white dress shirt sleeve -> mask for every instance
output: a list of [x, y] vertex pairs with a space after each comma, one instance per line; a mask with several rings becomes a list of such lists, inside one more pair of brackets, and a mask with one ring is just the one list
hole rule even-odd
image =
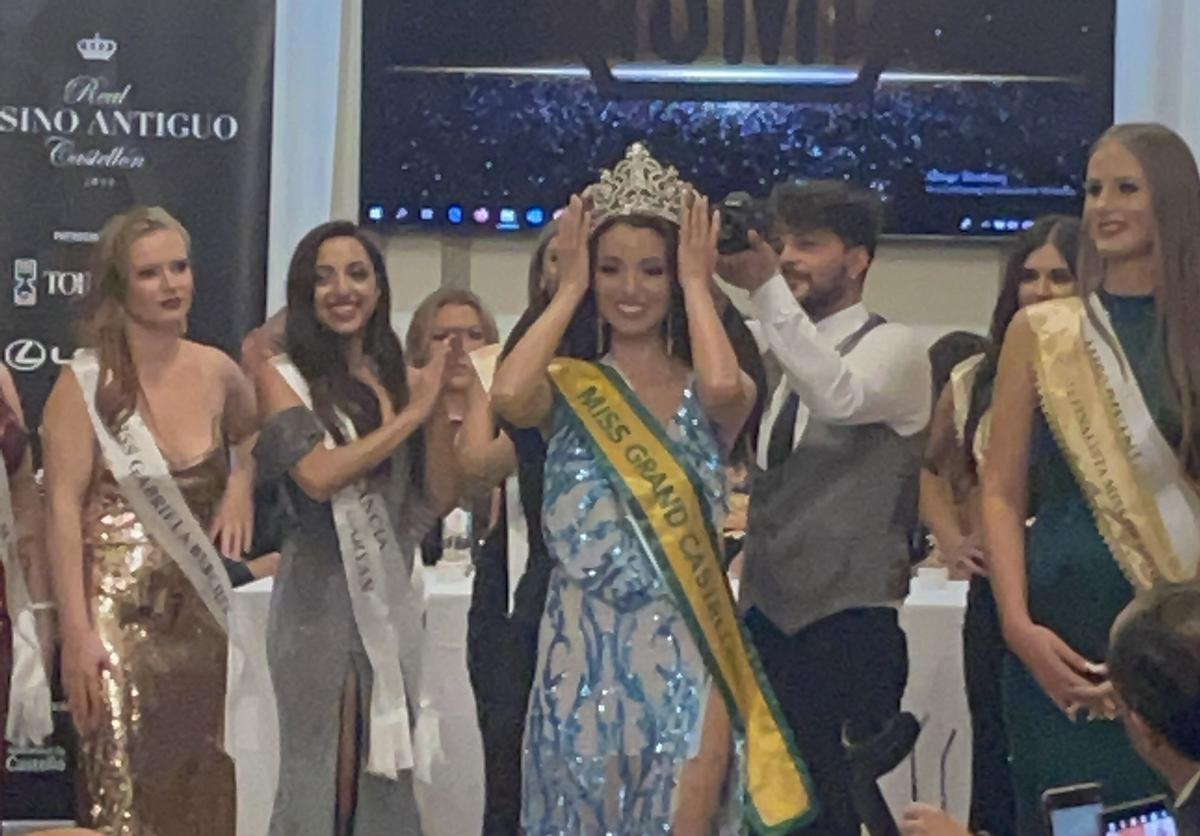
[[855, 350], [843, 358], [821, 333], [795, 299], [783, 276], [776, 275], [750, 295], [750, 301], [770, 350], [783, 369], [787, 384], [816, 418], [832, 425], [886, 424], [905, 437], [925, 429], [932, 409], [931, 375], [927, 349], [910, 329], [899, 325], [884, 324], [870, 332]]

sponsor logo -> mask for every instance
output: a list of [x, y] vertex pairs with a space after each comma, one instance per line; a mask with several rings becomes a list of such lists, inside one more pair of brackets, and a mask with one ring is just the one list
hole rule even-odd
[[71, 230], [58, 230], [53, 233], [53, 240], [58, 243], [79, 244], [92, 244], [98, 241], [100, 235], [96, 232], [81, 231]]
[[24, 258], [19, 258], [14, 260], [13, 273], [13, 304], [18, 307], [30, 307], [36, 305], [38, 301], [37, 279], [38, 275], [38, 263], [36, 259]]
[[80, 39], [76, 44], [80, 56], [86, 60], [107, 62], [115, 55], [119, 47], [118, 43], [114, 40], [102, 37], [98, 32], [93, 37]]
[[39, 272], [37, 259], [15, 259], [13, 272], [14, 289], [13, 293], [14, 307], [33, 307], [39, 303], [39, 277], [44, 291], [50, 297], [75, 297], [84, 295], [90, 287], [90, 273], [86, 271], [58, 270], [47, 269]]
[[36, 372], [49, 362], [58, 365], [67, 365], [70, 361], [70, 356], [64, 357], [61, 350], [58, 346], [52, 346], [48, 348], [45, 344], [38, 340], [30, 338], [18, 338], [9, 343], [4, 352], [5, 363], [14, 371], [21, 373], [29, 373]]
[[34, 773], [65, 772], [67, 765], [65, 748], [58, 746], [44, 746], [34, 747], [12, 746], [9, 751], [5, 764], [6, 771], [10, 773]]
[[[141, 144], [161, 140], [197, 143], [230, 143], [237, 139], [242, 127], [236, 114], [224, 111], [160, 110], [138, 106], [135, 83], [115, 84], [97, 69], [68, 79], [62, 86], [61, 95], [48, 103], [18, 102], [0, 102], [0, 136], [8, 134], [41, 138], [50, 164], [56, 168], [87, 169], [89, 187], [110, 187], [116, 182], [108, 174], [143, 169], [149, 162]], [[97, 34], [77, 41], [78, 52], [88, 61], [107, 62], [118, 50], [117, 42]]]
[[90, 273], [83, 271], [70, 271], [46, 270], [43, 274], [47, 293], [51, 296], [66, 296], [71, 297], [84, 295], [90, 287]]

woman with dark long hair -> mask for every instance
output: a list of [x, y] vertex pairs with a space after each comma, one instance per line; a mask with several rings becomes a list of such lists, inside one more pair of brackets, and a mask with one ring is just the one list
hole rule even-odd
[[[719, 221], [676, 175], [635, 144], [621, 163], [585, 195], [573, 198], [560, 224], [558, 290], [497, 370], [491, 401], [498, 415], [516, 426], [539, 428], [547, 442], [542, 526], [553, 562], [526, 725], [521, 824], [526, 834], [668, 831], [684, 766], [697, 752], [711, 674], [704, 658], [722, 659], [723, 694], [748, 707], [762, 683], [738, 678], [751, 653], [738, 626], [716, 536], [725, 501], [724, 461], [755, 402], [755, 385], [743, 371], [722, 326], [711, 289]], [[803, 804], [803, 780], [782, 748], [771, 775], [793, 789], [786, 810], [770, 809], [766, 817], [789, 819], [793, 804]]]
[[973, 732], [971, 826], [973, 832], [1012, 833], [1016, 829], [1000, 688], [1006, 651], [987, 573], [987, 562], [983, 547], [978, 474], [986, 449], [992, 391], [999, 353], [1007, 327], [1018, 310], [1029, 305], [1076, 294], [1075, 258], [1078, 245], [1079, 220], [1063, 216], [1049, 216], [1038, 220], [1033, 227], [1017, 236], [1003, 267], [1000, 292], [992, 316], [989, 348], [955, 366], [937, 400], [921, 480], [921, 508], [923, 521], [928, 525], [952, 574], [971, 580], [963, 632], [963, 661]]
[[1128, 124], [1111, 127], [1094, 146], [1088, 162], [1079, 271], [1081, 296], [1028, 307], [1015, 315], [1007, 331], [995, 381], [990, 438], [983, 470], [983, 508], [989, 571], [1010, 656], [1004, 670], [1004, 702], [1020, 834], [1040, 832], [1040, 795], [1047, 788], [1088, 781], [1103, 783], [1106, 803], [1121, 803], [1161, 791], [1161, 783], [1137, 757], [1118, 723], [1104, 664], [1112, 622], [1140, 587], [1195, 578], [1200, 560], [1200, 414], [1200, 330], [1200, 174], [1185, 141], [1162, 125]]
[[382, 254], [352, 223], [330, 222], [311, 230], [298, 245], [288, 270], [286, 354], [272, 359], [256, 378], [264, 424], [255, 452], [263, 479], [283, 478], [291, 509], [269, 620], [268, 655], [279, 713], [281, 763], [270, 832], [279, 836], [420, 833], [412, 785], [414, 705], [418, 689], [422, 599], [412, 577], [414, 548], [424, 531], [455, 501], [458, 489], [450, 426], [440, 399], [453, 345], [431, 345], [429, 362], [419, 370], [407, 368], [399, 340], [390, 324], [390, 289]]
[[184, 338], [194, 290], [189, 237], [182, 225], [162, 209], [142, 207], [110, 219], [101, 232], [80, 330], [82, 348], [57, 380], [46, 406], [42, 431], [47, 491], [47, 537], [63, 638], [63, 683], [80, 737], [81, 823], [117, 834], [233, 832], [236, 817], [234, 765], [222, 750], [231, 579], [248, 579], [250, 573], [240, 559], [251, 540], [253, 469], [249, 451], [256, 427], [253, 391], [233, 361], [222, 353]]

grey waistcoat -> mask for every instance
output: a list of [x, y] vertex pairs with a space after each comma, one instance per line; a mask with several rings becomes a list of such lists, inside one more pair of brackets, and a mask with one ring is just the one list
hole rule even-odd
[[[757, 607], [778, 629], [790, 635], [815, 622], [848, 609], [882, 606], [901, 601], [907, 595], [910, 573], [908, 549], [909, 533], [917, 521], [918, 480], [926, 433], [904, 437], [885, 424], [831, 425], [810, 416], [800, 441], [786, 461], [766, 471], [754, 469], [745, 549], [746, 555], [739, 596], [741, 610]], [[875, 316], [837, 347], [840, 354], [849, 354], [869, 331], [884, 321]]]

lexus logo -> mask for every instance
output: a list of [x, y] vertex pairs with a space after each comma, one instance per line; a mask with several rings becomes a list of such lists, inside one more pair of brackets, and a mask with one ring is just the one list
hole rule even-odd
[[47, 350], [43, 343], [33, 339], [24, 338], [15, 340], [9, 344], [5, 351], [5, 362], [13, 370], [19, 372], [32, 372], [41, 368], [47, 360]]
[[42, 368], [48, 360], [58, 365], [65, 365], [69, 363], [69, 358], [65, 359], [61, 356], [60, 350], [57, 346], [47, 349], [46, 345], [37, 340], [29, 338], [19, 338], [9, 343], [4, 353], [4, 358], [7, 365], [16, 372], [27, 373], [34, 372]]

